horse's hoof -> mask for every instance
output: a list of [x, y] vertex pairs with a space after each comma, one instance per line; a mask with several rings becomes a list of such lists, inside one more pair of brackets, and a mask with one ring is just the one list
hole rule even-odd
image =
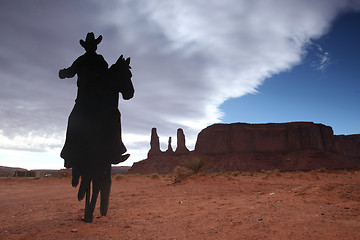
[[85, 223], [92, 223], [93, 221], [93, 215], [89, 216], [85, 216], [83, 220]]
[[85, 196], [86, 190], [87, 189], [83, 188], [80, 187], [78, 191], [78, 199], [79, 201], [83, 200]]
[[72, 186], [75, 187], [78, 185], [79, 181], [79, 177], [77, 176], [73, 176], [72, 179]]
[[101, 216], [106, 216], [107, 214], [107, 210], [104, 211], [104, 210], [100, 212], [101, 214]]

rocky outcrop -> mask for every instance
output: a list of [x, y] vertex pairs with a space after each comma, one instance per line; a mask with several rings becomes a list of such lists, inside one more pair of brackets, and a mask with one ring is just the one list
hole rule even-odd
[[177, 155], [182, 154], [186, 154], [190, 152], [187, 148], [185, 144], [185, 135], [183, 131], [180, 127], [177, 131], [177, 147], [174, 153], [171, 144], [171, 137], [169, 137], [167, 150], [164, 152], [161, 151], [159, 137], [157, 133], [157, 129], [152, 127], [150, 144], [150, 149], [148, 153], [148, 158], [155, 156], [157, 156], [163, 154], [175, 154]]
[[[172, 155], [164, 153], [160, 156], [154, 156], [134, 164], [128, 173], [171, 173], [176, 166], [181, 165], [183, 161], [198, 157], [206, 159], [209, 172], [242, 171], [254, 171], [276, 169], [284, 171], [309, 170], [322, 168], [333, 169], [360, 169], [360, 134], [347, 136], [343, 135], [338, 136], [334, 135], [331, 127], [310, 122], [294, 122], [288, 123], [249, 124], [245, 123], [221, 124], [214, 124], [204, 129], [199, 133], [194, 151], [185, 150], [182, 154]], [[181, 136], [182, 131], [178, 131], [178, 147], [175, 153], [185, 144], [185, 136]]]
[[175, 151], [175, 154], [186, 154], [190, 152], [187, 148], [185, 144], [185, 136], [183, 130], [184, 129], [179, 128], [177, 131], [177, 147]]
[[170, 137], [169, 137], [168, 144], [168, 149], [167, 147], [166, 153], [170, 154], [174, 153], [173, 149], [172, 148], [171, 142], [172, 138]]
[[360, 155], [360, 134], [356, 134], [352, 135], [341, 135], [335, 136], [335, 148], [337, 152], [345, 156], [352, 157], [359, 157]]
[[157, 129], [156, 128], [152, 128], [151, 135], [150, 145], [150, 149], [148, 153], [148, 157], [154, 156], [162, 153], [160, 149], [160, 145], [159, 138], [157, 133]]
[[173, 154], [168, 154], [164, 153], [162, 154], [150, 157], [144, 160], [137, 162], [135, 162], [128, 172], [130, 174], [148, 174], [155, 173], [164, 174], [173, 172], [174, 168], [177, 166], [182, 164], [185, 155], [180, 155], [180, 156]]
[[306, 122], [297, 122], [293, 123], [286, 123], [278, 124], [274, 123], [264, 124], [249, 124], [245, 123], [223, 124], [215, 124], [206, 128], [199, 133], [195, 148], [196, 153], [212, 154], [237, 153], [248, 153], [293, 151], [298, 150], [313, 149], [329, 151], [335, 151], [334, 138], [332, 128], [321, 124], [317, 124]]

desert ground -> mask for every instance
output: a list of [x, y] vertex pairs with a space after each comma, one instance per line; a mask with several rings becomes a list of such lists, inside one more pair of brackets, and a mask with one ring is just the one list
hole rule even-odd
[[175, 184], [172, 175], [113, 175], [112, 190], [108, 214], [105, 218], [100, 216], [98, 204], [95, 210], [93, 223], [82, 223], [84, 203], [77, 200], [77, 189], [70, 186], [71, 178], [0, 178], [0, 239], [208, 239], [360, 239], [360, 171], [335, 171], [318, 170], [307, 172], [284, 172], [238, 173], [199, 174]]

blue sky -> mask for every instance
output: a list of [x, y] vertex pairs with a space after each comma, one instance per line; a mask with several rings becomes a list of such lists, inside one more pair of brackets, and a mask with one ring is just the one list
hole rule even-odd
[[59, 69], [69, 67], [74, 60], [85, 52], [78, 42], [86, 37], [87, 32], [94, 32], [96, 37], [100, 34], [104, 37], [97, 50], [111, 66], [122, 53], [126, 57], [130, 56], [136, 96], [129, 101], [120, 101], [120, 110], [122, 117], [123, 140], [131, 156], [123, 165], [131, 166], [133, 162], [146, 158], [149, 147], [151, 128], [157, 127], [162, 150], [166, 150], [168, 137], [172, 137], [175, 150], [177, 128], [182, 128], [186, 136], [186, 145], [193, 150], [198, 132], [209, 125], [222, 122], [243, 122], [256, 123], [302, 121], [310, 121], [332, 126], [336, 134], [359, 134], [359, 56], [360, 0], [266, 0], [262, 1], [232, 0], [173, 0], [116, 0], [112, 1], [32, 0], [22, 1], [2, 0], [0, 11], [0, 112], [0, 165], [22, 167], [29, 169], [47, 168], [60, 169], [64, 164], [59, 155], [64, 142], [68, 116], [76, 99], [76, 78], [61, 80], [57, 77]]
[[[308, 47], [302, 63], [288, 71], [277, 74], [265, 80], [263, 84], [259, 86], [256, 93], [228, 100], [219, 108], [225, 113], [223, 123], [240, 122], [257, 123], [303, 121], [310, 121], [332, 126], [335, 134], [360, 134], [360, 44], [360, 13], [352, 13], [341, 16], [336, 19], [329, 32], [319, 39], [313, 40]], [[322, 64], [324, 53], [327, 57], [326, 63]]]

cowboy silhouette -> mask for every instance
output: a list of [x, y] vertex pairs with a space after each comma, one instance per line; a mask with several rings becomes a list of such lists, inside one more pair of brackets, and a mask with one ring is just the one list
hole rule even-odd
[[[122, 93], [123, 99], [127, 100], [133, 97], [134, 89], [131, 80], [132, 75], [130, 69], [130, 58], [125, 59], [121, 56], [116, 63], [109, 68], [103, 56], [96, 53], [97, 45], [102, 41], [102, 35], [96, 39], [93, 32], [87, 34], [85, 41], [80, 39], [80, 44], [87, 51], [83, 55], [76, 59], [71, 66], [60, 70], [59, 75], [60, 79], [71, 78], [77, 75], [77, 85], [78, 89], [74, 107], [69, 117], [65, 143], [60, 155], [64, 160], [64, 166], [67, 168], [72, 168], [72, 185], [76, 187], [81, 176], [81, 182], [78, 195], [79, 200], [83, 199], [85, 194], [89, 194], [90, 182], [93, 181], [93, 195], [90, 208], [86, 205], [84, 222], [92, 222], [92, 213], [95, 205], [98, 192], [100, 191], [101, 195], [101, 205], [100, 207], [101, 215], [106, 215], [111, 182], [111, 164], [117, 164], [128, 159], [131, 154], [125, 154], [127, 150], [122, 141], [121, 134], [121, 130], [120, 113], [118, 109], [119, 92]], [[86, 203], [89, 205], [88, 195]]]

